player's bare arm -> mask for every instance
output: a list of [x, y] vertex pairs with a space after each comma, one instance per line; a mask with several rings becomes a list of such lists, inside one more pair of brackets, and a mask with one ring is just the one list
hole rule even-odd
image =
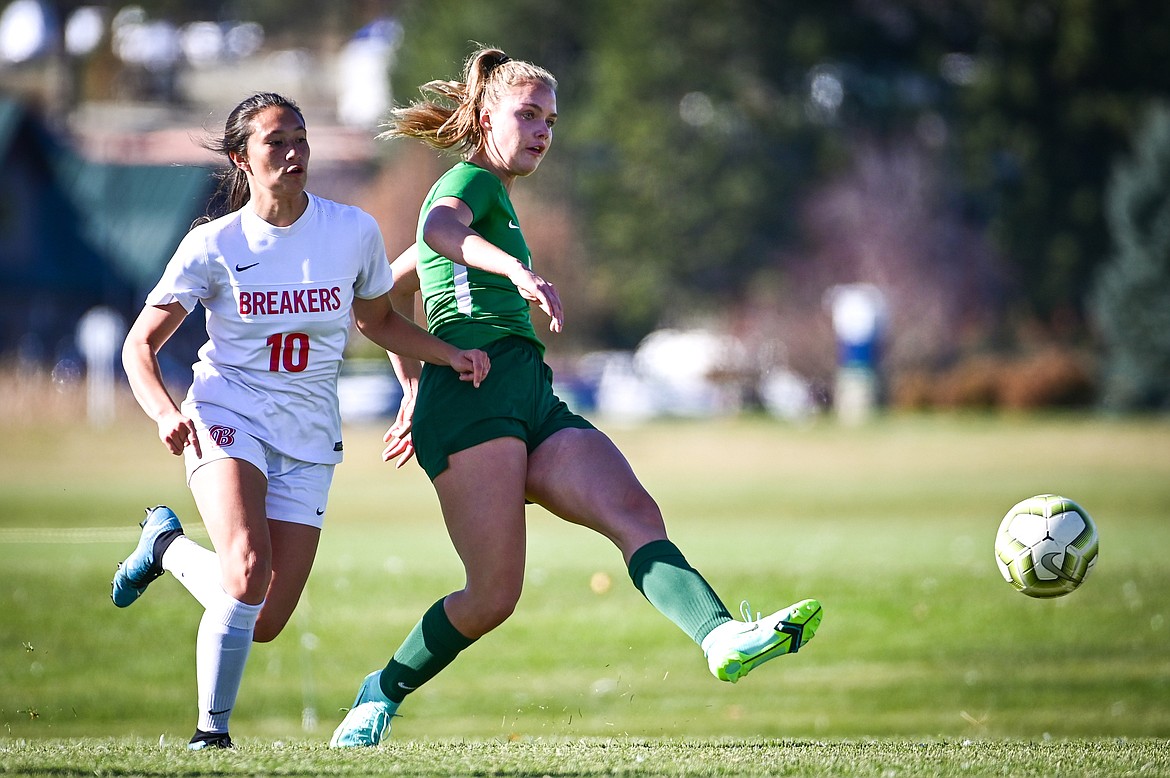
[[550, 317], [549, 331], [560, 332], [563, 328], [563, 309], [559, 294], [551, 283], [529, 269], [518, 259], [498, 248], [470, 228], [474, 214], [463, 201], [453, 197], [447, 197], [437, 200], [426, 215], [423, 227], [423, 236], [428, 246], [441, 255], [457, 263], [507, 277], [514, 284], [525, 299], [537, 303], [538, 307]]
[[[418, 360], [406, 359], [391, 350], [387, 354], [403, 392], [396, 418], [384, 435], [383, 440], [387, 445], [382, 454], [383, 461], [397, 459], [395, 467], [400, 470], [413, 456], [414, 451], [411, 434], [413, 415], [421, 369], [421, 364]], [[420, 285], [417, 269], [417, 245], [413, 244], [391, 262], [394, 284], [390, 296], [393, 308], [409, 320], [414, 321], [415, 304]]]
[[369, 339], [388, 351], [392, 351], [403, 356], [439, 365], [448, 366], [457, 371], [463, 381], [471, 381], [477, 388], [490, 370], [490, 361], [485, 353], [479, 350], [461, 350], [430, 334], [395, 311], [387, 294], [371, 299], [354, 298], [353, 307], [354, 318], [358, 328]]
[[[420, 283], [417, 271], [417, 246], [413, 244], [391, 262], [394, 284], [390, 292], [391, 305], [397, 312], [409, 321], [415, 321], [415, 301], [420, 288]], [[403, 388], [404, 400], [409, 397], [412, 405], [418, 382], [421, 366], [417, 360], [405, 359], [394, 351], [388, 351], [387, 353], [395, 373]]]
[[157, 425], [160, 438], [172, 454], [180, 456], [187, 445], [193, 446], [197, 456], [201, 456], [200, 446], [193, 421], [182, 414], [165, 387], [156, 354], [184, 321], [187, 313], [180, 303], [176, 302], [161, 306], [149, 306], [143, 309], [129, 331], [122, 350], [122, 361], [133, 395], [143, 410]]

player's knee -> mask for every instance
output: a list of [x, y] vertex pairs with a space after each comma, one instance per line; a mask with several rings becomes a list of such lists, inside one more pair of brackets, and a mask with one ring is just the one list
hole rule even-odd
[[486, 588], [483, 592], [470, 592], [473, 605], [471, 609], [473, 623], [468, 625], [476, 634], [468, 637], [479, 637], [504, 623], [514, 612], [519, 601], [520, 587], [516, 586], [502, 586]]
[[634, 489], [622, 494], [612, 505], [608, 516], [603, 522], [609, 529], [614, 538], [636, 544], [664, 535], [665, 526], [661, 511], [656, 501], [643, 489]]
[[487, 629], [492, 629], [504, 623], [515, 611], [519, 598], [520, 593], [518, 587], [514, 592], [504, 591], [489, 599], [484, 610], [484, 625], [490, 625]]
[[269, 559], [258, 554], [252, 550], [246, 550], [240, 553], [231, 555], [223, 566], [223, 587], [230, 596], [245, 602], [252, 602], [265, 597], [271, 580], [271, 563]]
[[634, 522], [643, 527], [653, 526], [657, 527], [663, 524], [661, 509], [651, 495], [643, 489], [629, 491], [625, 496], [622, 505], [623, 512], [632, 518]]

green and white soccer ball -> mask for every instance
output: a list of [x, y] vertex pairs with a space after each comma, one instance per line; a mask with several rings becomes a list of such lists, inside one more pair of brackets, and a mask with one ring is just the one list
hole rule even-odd
[[1058, 495], [1046, 494], [1032, 497], [1018, 503], [1009, 510], [999, 526], [995, 542], [996, 563], [1005, 580], [1017, 590], [1031, 597], [1048, 598], [1063, 596], [1075, 590], [1082, 584], [1097, 560], [1099, 545], [1097, 529], [1089, 514], [1075, 502]]

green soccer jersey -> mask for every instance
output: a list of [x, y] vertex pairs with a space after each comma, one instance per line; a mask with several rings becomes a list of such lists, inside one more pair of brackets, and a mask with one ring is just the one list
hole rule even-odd
[[543, 351], [543, 345], [536, 335], [531, 321], [529, 305], [509, 278], [456, 263], [438, 254], [425, 244], [422, 232], [425, 216], [434, 202], [444, 197], [454, 197], [464, 202], [474, 215], [469, 228], [531, 269], [531, 257], [508, 194], [499, 178], [487, 170], [462, 160], [438, 179], [430, 191], [422, 207], [417, 236], [419, 278], [429, 329], [436, 336], [460, 348], [478, 348], [506, 336], [515, 335], [531, 340]]

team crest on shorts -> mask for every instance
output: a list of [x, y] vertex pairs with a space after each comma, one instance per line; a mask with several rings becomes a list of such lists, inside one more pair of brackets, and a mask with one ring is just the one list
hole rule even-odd
[[234, 428], [228, 427], [221, 425], [214, 425], [208, 429], [208, 435], [217, 447], [224, 448], [231, 446], [234, 442], [236, 431]]

